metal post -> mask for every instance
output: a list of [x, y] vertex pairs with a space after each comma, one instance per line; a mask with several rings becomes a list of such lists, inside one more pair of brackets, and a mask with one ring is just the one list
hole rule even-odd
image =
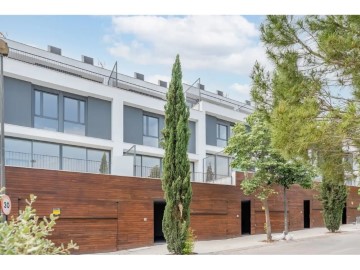
[[0, 103], [0, 108], [1, 106], [0, 113], [1, 128], [0, 143], [0, 164], [1, 162], [0, 170], [1, 170], [0, 174], [1, 180], [1, 184], [0, 188], [1, 188], [5, 187], [6, 183], [5, 176], [5, 159], [4, 138], [4, 89], [3, 68], [3, 56], [4, 55], [0, 54]]

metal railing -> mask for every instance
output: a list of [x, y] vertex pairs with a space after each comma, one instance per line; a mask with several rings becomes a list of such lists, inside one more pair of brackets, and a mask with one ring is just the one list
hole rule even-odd
[[[191, 172], [190, 175], [190, 180], [193, 182], [211, 183], [214, 184], [224, 184], [231, 185], [232, 183], [232, 179], [231, 175], [223, 175], [212, 173], [195, 172]], [[134, 165], [134, 176], [147, 178], [151, 178], [160, 179], [162, 176], [162, 171], [160, 167], [158, 165], [151, 167], [142, 166], [138, 165]]]
[[100, 83], [104, 83], [107, 77], [101, 74], [85, 69], [58, 61], [41, 56], [22, 51], [14, 48], [10, 48], [9, 54], [8, 56], [9, 58], [17, 60], [38, 66], [48, 69], [55, 70], [55, 71], [78, 77], [92, 81]]
[[[37, 66], [77, 77], [118, 88], [159, 99], [166, 100], [166, 91], [162, 91], [143, 85], [126, 80], [119, 79], [117, 68], [117, 61], [112, 70], [107, 70], [109, 75], [105, 75], [88, 69], [81, 68], [77, 66], [62, 62], [14, 48], [9, 48], [9, 53], [8, 58], [20, 61]], [[234, 109], [238, 111], [244, 108], [248, 110], [252, 110], [252, 106], [245, 103], [236, 101], [236, 100], [220, 96], [210, 91], [200, 89], [194, 85], [197, 81], [201, 82], [199, 77], [192, 85], [183, 84], [187, 101], [190, 108], [192, 108], [202, 100], [214, 103], [220, 103], [224, 106]], [[135, 78], [122, 74], [120, 75], [123, 77], [131, 79]], [[158, 85], [148, 82], [150, 84], [158, 86]]]
[[149, 178], [161, 178], [162, 174], [162, 172], [160, 168], [161, 167], [157, 165], [152, 167], [148, 167], [144, 166], [134, 165], [134, 176]]
[[5, 151], [5, 165], [9, 166], [13, 166], [34, 168], [38, 168], [54, 170], [62, 170], [78, 172], [84, 172], [97, 173], [108, 174], [111, 172], [109, 170], [110, 166], [109, 162], [103, 163], [105, 162], [72, 158], [53, 156], [27, 153], [19, 152]]

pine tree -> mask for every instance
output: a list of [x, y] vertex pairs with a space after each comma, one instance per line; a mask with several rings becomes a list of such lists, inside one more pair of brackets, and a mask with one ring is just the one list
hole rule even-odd
[[179, 55], [177, 55], [172, 71], [172, 77], [167, 95], [167, 102], [165, 105], [165, 125], [163, 131], [163, 144], [165, 151], [163, 163], [163, 170], [162, 185], [165, 195], [166, 204], [163, 221], [163, 230], [169, 252], [177, 254], [183, 254], [190, 220], [190, 205], [192, 194], [190, 179], [190, 165], [187, 154], [187, 149], [190, 133], [188, 125], [189, 111], [186, 105], [182, 84], [182, 73]]
[[102, 157], [100, 166], [99, 171], [102, 174], [107, 174], [109, 172], [108, 168], [108, 164], [106, 155], [104, 152]]
[[360, 141], [359, 136], [360, 120], [360, 64], [358, 60], [360, 53], [360, 42], [358, 31], [360, 24], [360, 16], [341, 15], [319, 16], [267, 16], [260, 28], [262, 41], [266, 49], [268, 58], [273, 65], [273, 72], [266, 72], [262, 66], [255, 64], [252, 76], [253, 82], [252, 97], [258, 109], [266, 113], [271, 126], [272, 146], [277, 149], [287, 158], [314, 158], [324, 183], [321, 187], [324, 219], [327, 228], [331, 231], [339, 227], [342, 208], [346, 201], [344, 181], [349, 177], [354, 176], [346, 174], [349, 166], [344, 161], [349, 154], [347, 149], [351, 149], [352, 154], [358, 155], [360, 151]]

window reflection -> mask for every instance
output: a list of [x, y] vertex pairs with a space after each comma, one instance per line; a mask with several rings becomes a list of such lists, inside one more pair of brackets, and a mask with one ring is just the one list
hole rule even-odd
[[58, 131], [58, 97], [57, 95], [44, 92], [35, 90], [35, 108], [34, 127], [37, 128], [55, 131]]
[[144, 115], [143, 118], [143, 145], [145, 145], [155, 147], [159, 147], [159, 119], [155, 117]]

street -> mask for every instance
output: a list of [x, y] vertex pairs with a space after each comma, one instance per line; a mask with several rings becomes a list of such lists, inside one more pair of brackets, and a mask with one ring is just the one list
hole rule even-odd
[[236, 249], [217, 252], [209, 253], [211, 254], [234, 255], [285, 255], [356, 255], [360, 255], [360, 231], [352, 231], [350, 232], [342, 232], [333, 234], [329, 233], [319, 237], [302, 239], [289, 241], [277, 241], [271, 244], [265, 246], [251, 247], [244, 249]]

